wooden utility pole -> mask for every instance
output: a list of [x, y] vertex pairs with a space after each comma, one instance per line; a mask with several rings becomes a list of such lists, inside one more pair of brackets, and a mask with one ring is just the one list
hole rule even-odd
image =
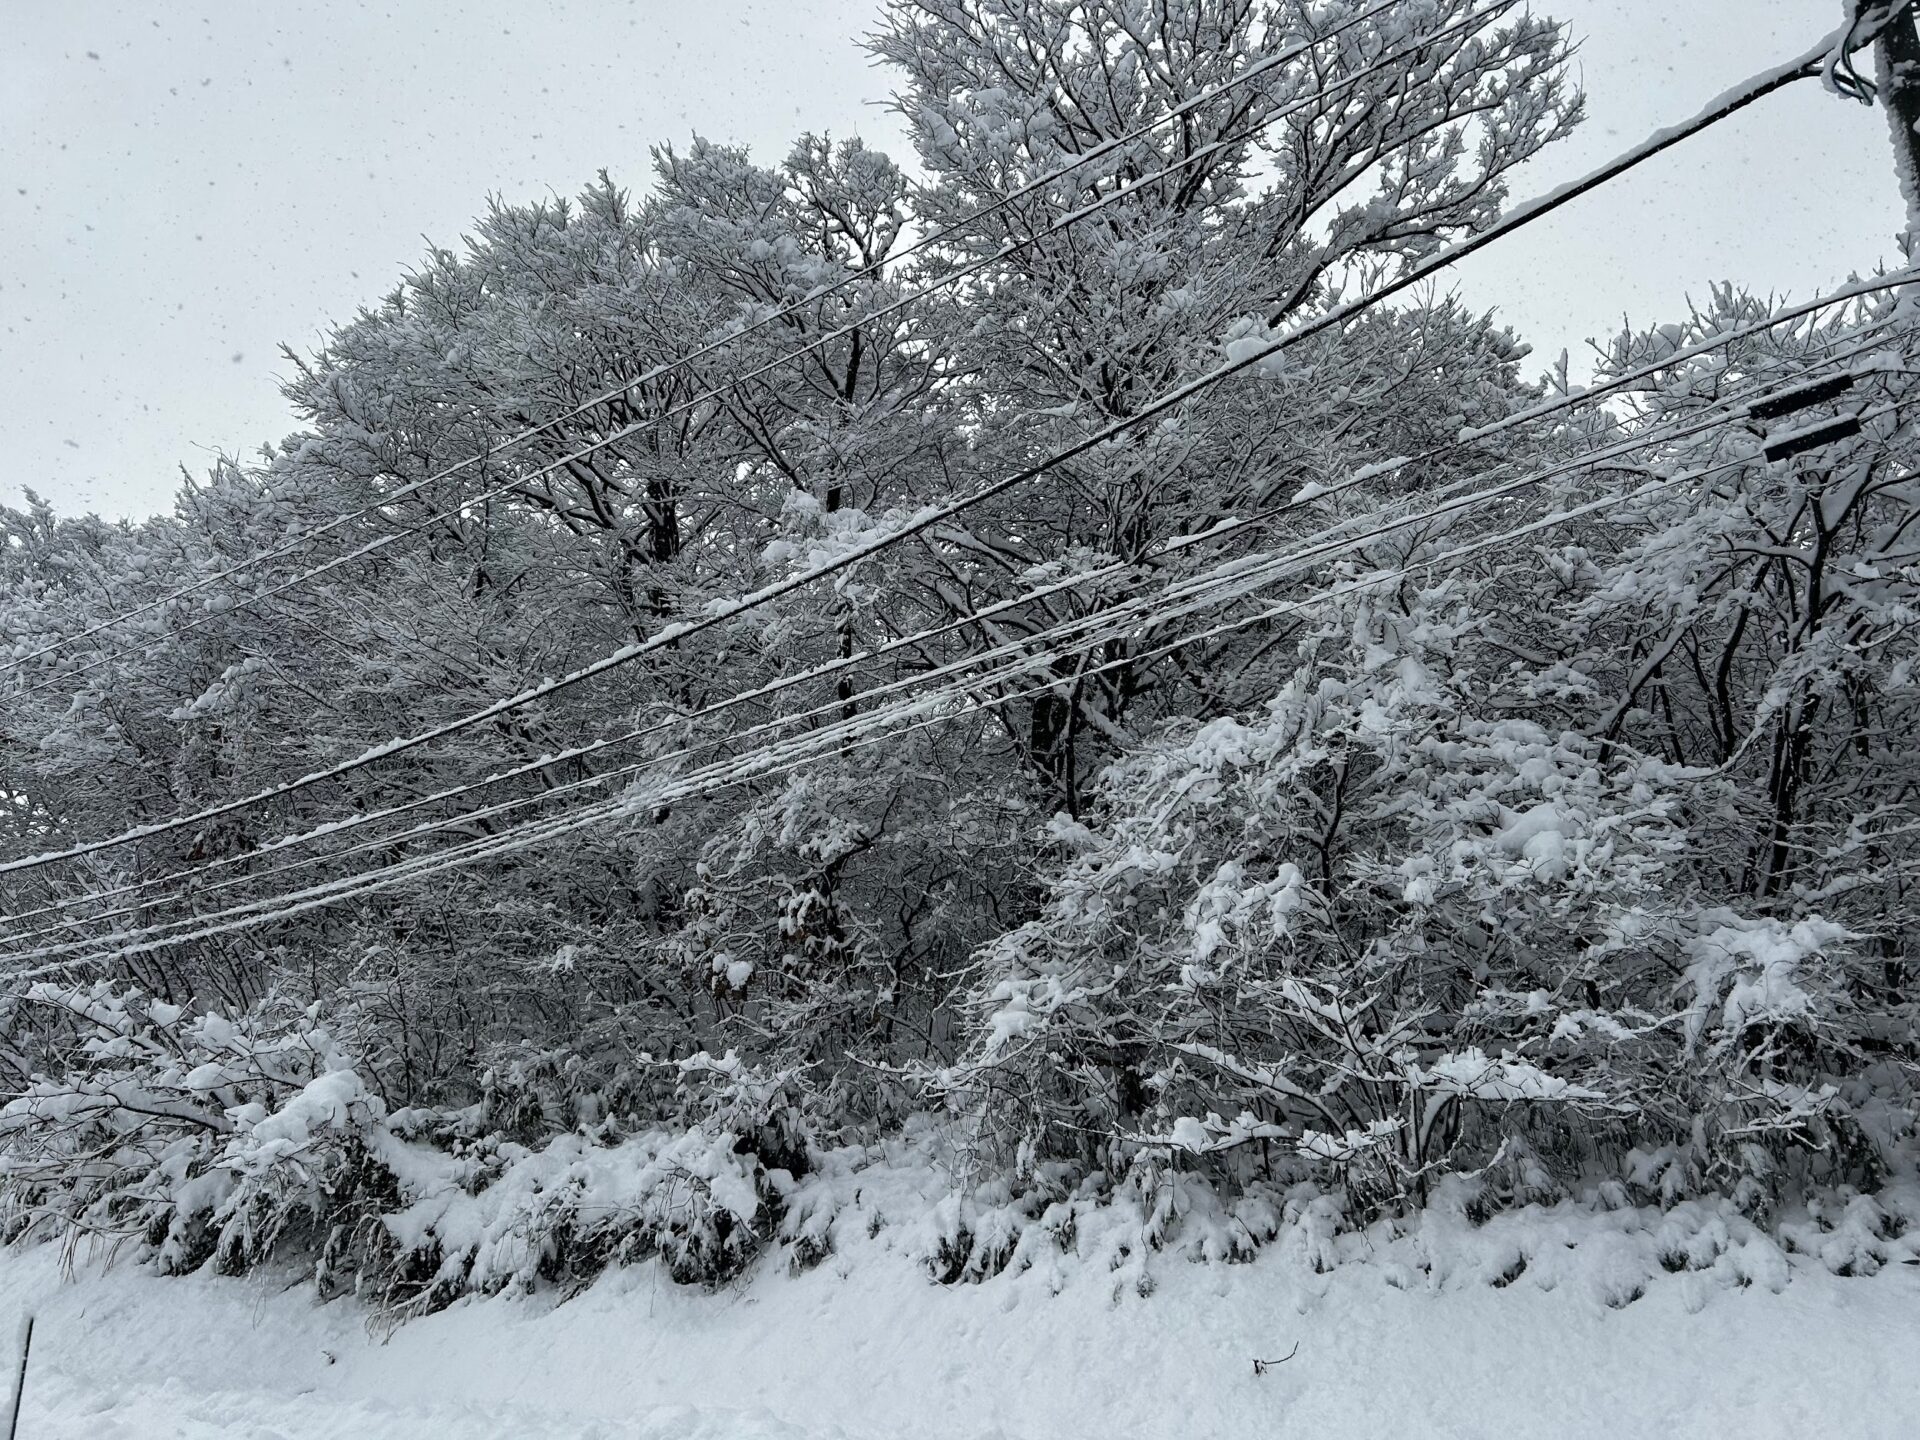
[[1920, 229], [1920, 29], [1916, 28], [1916, 10], [1909, 0], [1897, 0], [1893, 17], [1882, 27], [1874, 42], [1878, 86], [1892, 134], [1897, 173], [1908, 220], [1908, 233], [1902, 237], [1911, 252], [1920, 237], [1913, 232]]

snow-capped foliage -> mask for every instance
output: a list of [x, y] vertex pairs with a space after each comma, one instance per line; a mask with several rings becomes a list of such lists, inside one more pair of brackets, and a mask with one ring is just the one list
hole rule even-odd
[[1703, 1172], [1764, 1128], [1842, 1122], [1847, 1108], [1745, 1073], [1756, 1049], [1808, 1031], [1840, 1002], [1824, 985], [1856, 938], [1830, 921], [1741, 918], [1675, 882], [1691, 845], [1684, 817], [1702, 773], [1498, 711], [1484, 700], [1512, 653], [1458, 578], [1423, 589], [1378, 586], [1329, 605], [1295, 639], [1296, 668], [1257, 715], [1211, 721], [1115, 762], [1101, 784], [1102, 832], [1084, 835], [1050, 884], [1041, 914], [988, 946], [976, 998], [981, 1038], [969, 1060], [939, 1077], [962, 1094], [984, 1094], [987, 1114], [1028, 1161], [1061, 1152], [1116, 1171], [1172, 1148], [1191, 1152], [1228, 1180], [1264, 1173], [1276, 1151], [1344, 1171], [1350, 1187], [1386, 1201], [1424, 1194], [1434, 1173], [1481, 1166], [1519, 1139], [1570, 1183], [1595, 1159], [1594, 1140], [1618, 1129], [1682, 1142]]

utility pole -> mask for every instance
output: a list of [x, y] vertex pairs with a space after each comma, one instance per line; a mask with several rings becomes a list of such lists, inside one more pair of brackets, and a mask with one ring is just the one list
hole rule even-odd
[[1874, 41], [1878, 87], [1890, 125], [1897, 174], [1907, 217], [1907, 231], [1901, 238], [1911, 255], [1920, 233], [1920, 29], [1916, 29], [1916, 13], [1910, 0], [1897, 0], [1892, 17], [1883, 25]]

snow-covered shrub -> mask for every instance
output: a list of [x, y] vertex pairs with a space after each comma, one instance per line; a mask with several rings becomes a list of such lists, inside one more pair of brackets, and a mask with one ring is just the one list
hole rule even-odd
[[609, 1263], [660, 1255], [676, 1280], [714, 1284], [738, 1274], [780, 1222], [783, 1197], [809, 1166], [809, 1139], [785, 1077], [762, 1078], [730, 1056], [655, 1067], [678, 1077], [681, 1123], [624, 1135], [612, 1121], [530, 1147], [505, 1137], [479, 1106], [466, 1111], [390, 1110], [316, 1012], [272, 999], [238, 1016], [194, 1014], [106, 981], [83, 987], [36, 984], [16, 1002], [13, 1033], [45, 1056], [45, 1069], [0, 1111], [0, 1208], [8, 1238], [133, 1240], [163, 1273], [190, 1270], [208, 1262], [239, 1272], [275, 1256], [310, 1263], [324, 1290], [346, 1285], [387, 1303], [432, 1307], [469, 1290], [589, 1277]]
[[717, 1058], [703, 1052], [673, 1063], [637, 1056], [632, 1069], [654, 1077], [645, 1086], [659, 1104], [653, 1120], [639, 1127], [617, 1115], [530, 1146], [491, 1131], [472, 1151], [484, 1157], [471, 1174], [427, 1175], [403, 1186], [407, 1203], [385, 1222], [409, 1269], [425, 1277], [415, 1304], [431, 1305], [470, 1289], [530, 1288], [539, 1279], [580, 1281], [608, 1265], [659, 1256], [677, 1282], [718, 1285], [741, 1273], [772, 1237], [824, 1239], [819, 1229], [784, 1231], [786, 1201], [814, 1165], [814, 1137], [794, 1074], [757, 1071], [731, 1052]]
[[139, 1238], [162, 1271], [189, 1270], [212, 1258], [228, 1269], [246, 1269], [296, 1232], [306, 1247], [345, 1263], [342, 1237], [364, 1231], [367, 1219], [396, 1194], [380, 1152], [386, 1143], [385, 1110], [316, 1012], [272, 997], [238, 1016], [185, 1010], [102, 980], [86, 987], [36, 983], [15, 1000], [12, 1019], [14, 1038], [42, 1054], [45, 1066], [0, 1111], [0, 1196], [9, 1234]]
[[675, 1281], [716, 1285], [736, 1275], [753, 1258], [767, 1231], [776, 1192], [765, 1168], [737, 1148], [738, 1136], [695, 1129], [675, 1134], [658, 1130], [604, 1146], [577, 1135], [558, 1136], [534, 1152], [510, 1143], [500, 1145], [479, 1177], [438, 1176], [382, 1220], [404, 1268], [418, 1277], [408, 1304], [415, 1309], [431, 1309], [467, 1291], [490, 1292], [513, 1286], [531, 1291], [539, 1281], [588, 1279], [609, 1264], [660, 1256]]
[[1661, 1134], [1699, 1150], [1693, 1187], [1756, 1170], [1766, 1143], [1789, 1144], [1839, 1102], [1828, 1090], [1766, 1068], [1765, 1057], [1838, 1005], [1830, 960], [1852, 937], [1815, 916], [1788, 926], [1701, 904], [1684, 885], [1685, 806], [1698, 777], [1678, 766], [1521, 719], [1486, 715], [1483, 625], [1457, 588], [1375, 588], [1318, 614], [1299, 641], [1299, 669], [1261, 713], [1209, 722], [1117, 762], [1105, 776], [1097, 821], [1055, 825], [1068, 858], [1053, 877], [1043, 912], [984, 952], [975, 1047], [965, 1063], [936, 1077], [1004, 1135], [1010, 1157], [1076, 1156], [1091, 1170], [1187, 1164], [1234, 1186], [1272, 1176], [1280, 1158], [1339, 1182], [1363, 1207], [1424, 1197], [1436, 1175], [1525, 1158], [1512, 1193], [1546, 1194], [1569, 1185], [1620, 1136]]

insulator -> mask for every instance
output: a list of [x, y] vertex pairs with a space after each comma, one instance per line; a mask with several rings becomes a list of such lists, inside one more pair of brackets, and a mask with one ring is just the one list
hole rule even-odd
[[1862, 431], [1857, 415], [1847, 415], [1828, 419], [1800, 429], [1768, 437], [1764, 449], [1765, 458], [1770, 461], [1784, 460], [1836, 441], [1857, 435]]
[[1843, 373], [1793, 387], [1776, 395], [1754, 401], [1747, 408], [1747, 413], [1755, 419], [1766, 420], [1777, 419], [1844, 394], [1853, 387], [1853, 375]]

